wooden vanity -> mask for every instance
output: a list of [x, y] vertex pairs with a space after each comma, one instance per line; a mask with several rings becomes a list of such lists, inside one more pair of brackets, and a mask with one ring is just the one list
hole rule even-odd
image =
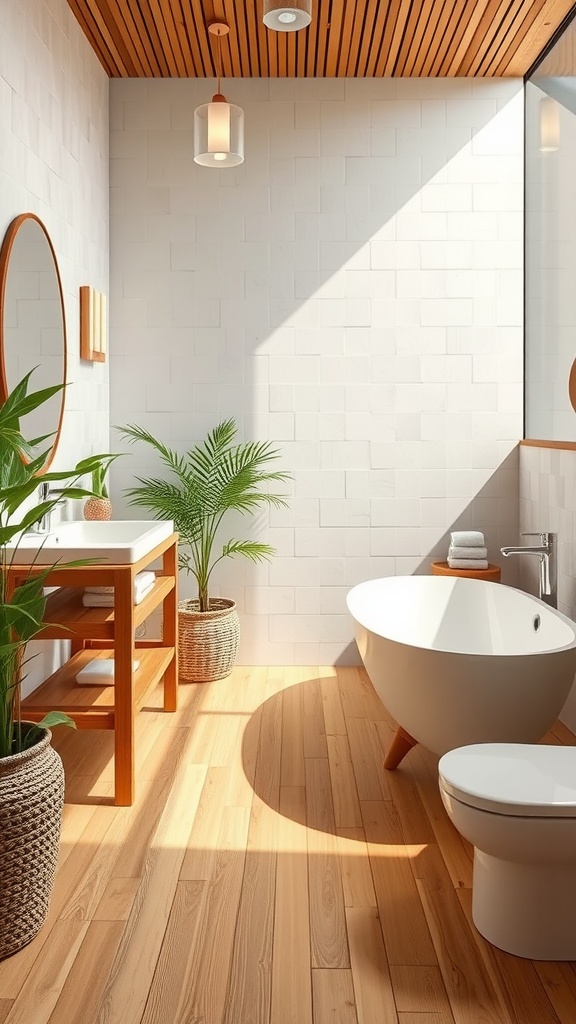
[[[22, 702], [22, 718], [33, 721], [40, 721], [49, 710], [60, 710], [69, 715], [80, 729], [114, 729], [114, 752], [115, 804], [126, 806], [133, 804], [135, 793], [135, 766], [134, 727], [135, 715], [147, 690], [163, 678], [163, 707], [166, 712], [175, 711], [177, 706], [177, 549], [178, 535], [173, 533], [136, 562], [129, 564], [97, 564], [51, 569], [46, 579], [46, 586], [61, 588], [48, 596], [45, 620], [49, 624], [36, 638], [42, 640], [71, 639], [72, 657]], [[76, 683], [77, 672], [92, 659], [97, 657], [114, 658], [115, 677], [113, 686], [81, 686]], [[114, 607], [87, 608], [81, 603], [86, 586], [114, 586]], [[136, 640], [135, 634], [138, 627], [161, 604], [163, 611], [162, 640]], [[134, 576], [160, 559], [161, 569], [155, 568], [156, 581], [138, 606], [133, 604]], [[10, 570], [10, 585], [14, 586], [44, 566], [13, 565]], [[134, 658], [139, 661], [139, 668], [133, 672]]]

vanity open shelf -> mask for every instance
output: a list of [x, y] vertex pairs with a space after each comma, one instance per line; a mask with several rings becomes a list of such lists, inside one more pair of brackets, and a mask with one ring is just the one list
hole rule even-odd
[[[127, 806], [133, 803], [135, 795], [134, 719], [147, 691], [163, 678], [163, 707], [166, 712], [175, 711], [177, 706], [177, 536], [174, 532], [134, 563], [85, 565], [52, 569], [46, 579], [46, 586], [59, 587], [48, 597], [45, 620], [49, 624], [37, 637], [42, 640], [71, 639], [72, 657], [22, 702], [22, 718], [38, 722], [49, 710], [60, 710], [69, 715], [80, 729], [114, 729], [114, 750], [115, 804]], [[77, 685], [76, 675], [92, 658], [114, 658], [114, 686]], [[163, 627], [161, 640], [135, 639], [136, 628], [161, 604], [163, 611]], [[114, 586], [114, 607], [83, 607], [82, 598], [86, 586]], [[155, 568], [156, 581], [140, 603], [134, 604], [134, 577], [160, 559], [162, 568]], [[43, 566], [20, 564], [10, 568], [10, 581], [12, 587]], [[140, 666], [133, 671], [134, 659]]]

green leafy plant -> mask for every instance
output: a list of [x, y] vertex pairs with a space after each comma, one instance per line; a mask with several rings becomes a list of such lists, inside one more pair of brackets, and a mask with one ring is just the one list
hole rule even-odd
[[108, 499], [109, 496], [105, 480], [109, 467], [109, 465], [100, 464], [93, 469], [91, 475], [91, 483], [93, 496], [103, 499]]
[[227, 540], [218, 553], [215, 548], [216, 536], [223, 519], [231, 512], [250, 513], [263, 506], [286, 507], [288, 502], [282, 496], [264, 489], [270, 482], [283, 483], [291, 479], [290, 474], [268, 468], [281, 454], [267, 442], [250, 442], [234, 444], [237, 428], [233, 418], [220, 423], [208, 434], [206, 439], [182, 456], [165, 445], [145, 429], [132, 425], [122, 429], [123, 435], [131, 441], [142, 441], [154, 449], [171, 475], [171, 480], [137, 477], [139, 486], [128, 489], [129, 503], [146, 509], [159, 518], [173, 520], [180, 537], [179, 563], [181, 568], [193, 575], [197, 581], [199, 611], [209, 611], [209, 581], [215, 566], [225, 557], [241, 555], [258, 562], [269, 558], [276, 552], [270, 545], [253, 541]]
[[[74, 724], [68, 717], [59, 712], [51, 712], [35, 727], [23, 726], [20, 717], [20, 687], [26, 662], [24, 655], [26, 646], [43, 628], [46, 605], [44, 590], [45, 579], [55, 566], [31, 566], [28, 576], [15, 588], [11, 587], [10, 567], [18, 562], [18, 537], [39, 525], [62, 498], [81, 498], [91, 496], [92, 492], [77, 485], [80, 478], [102, 465], [107, 466], [113, 455], [96, 455], [80, 461], [72, 470], [40, 473], [45, 465], [50, 446], [43, 447], [52, 434], [27, 440], [21, 432], [20, 423], [23, 416], [41, 406], [63, 388], [59, 385], [27, 393], [32, 370], [17, 385], [0, 408], [0, 758], [6, 757], [33, 746], [41, 736], [43, 729], [63, 722]], [[47, 482], [58, 481], [62, 485], [57, 498], [35, 501], [40, 479]]]

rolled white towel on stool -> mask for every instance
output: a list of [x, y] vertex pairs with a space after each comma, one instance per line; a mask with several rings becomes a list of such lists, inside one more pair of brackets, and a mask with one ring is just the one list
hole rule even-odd
[[479, 570], [488, 568], [488, 561], [485, 559], [460, 559], [458, 558], [454, 559], [449, 557], [448, 562], [449, 568]]
[[459, 546], [455, 546], [451, 545], [449, 549], [448, 556], [452, 558], [463, 559], [487, 559], [487, 547]]
[[451, 533], [451, 545], [457, 547], [484, 547], [485, 543], [484, 534], [479, 531], [455, 531]]

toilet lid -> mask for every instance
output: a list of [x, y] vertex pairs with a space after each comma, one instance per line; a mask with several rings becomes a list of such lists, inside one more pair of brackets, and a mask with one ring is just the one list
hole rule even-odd
[[457, 748], [442, 756], [439, 762], [440, 787], [462, 803], [500, 814], [539, 817], [576, 817], [576, 748], [567, 746], [553, 746], [530, 744], [484, 743]]

